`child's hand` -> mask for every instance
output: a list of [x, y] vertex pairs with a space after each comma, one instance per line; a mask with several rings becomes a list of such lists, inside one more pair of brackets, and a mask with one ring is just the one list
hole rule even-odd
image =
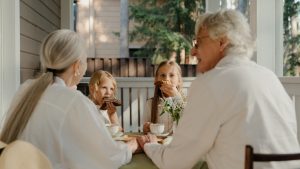
[[116, 108], [113, 104], [112, 102], [108, 102], [106, 103], [107, 105], [107, 109], [108, 115], [112, 115], [116, 112]]
[[160, 89], [164, 94], [164, 96], [169, 97], [173, 97], [179, 95], [179, 91], [177, 89], [175, 85], [171, 84], [162, 84], [160, 88]]
[[102, 110], [106, 110], [111, 109], [112, 112], [112, 110], [116, 111], [116, 106], [121, 106], [122, 104], [120, 100], [114, 98], [104, 97], [101, 102], [103, 104], [99, 104], [101, 105], [100, 109]]
[[150, 124], [152, 123], [148, 122], [145, 122], [143, 126], [143, 130], [144, 134], [148, 134], [146, 133], [150, 132]]

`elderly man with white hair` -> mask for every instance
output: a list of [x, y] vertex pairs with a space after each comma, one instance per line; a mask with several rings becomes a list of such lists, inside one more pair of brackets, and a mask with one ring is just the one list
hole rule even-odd
[[[209, 169], [244, 169], [245, 147], [246, 143], [252, 145], [256, 153], [290, 153], [300, 151], [297, 136], [297, 128], [295, 110], [291, 99], [274, 73], [267, 69], [251, 61], [251, 59], [254, 49], [254, 39], [252, 38], [249, 25], [246, 19], [240, 12], [232, 10], [223, 10], [213, 13], [208, 13], [201, 15], [197, 22], [196, 29], [196, 43], [191, 52], [192, 55], [197, 57], [199, 62], [197, 69], [198, 74], [196, 79], [189, 90], [188, 102], [178, 126], [174, 135], [173, 141], [167, 146], [157, 144], [154, 136], [150, 135], [139, 138], [139, 142], [146, 153], [159, 168], [180, 169], [192, 168], [195, 163], [202, 159], [206, 160]], [[293, 163], [260, 163], [255, 167], [262, 168], [292, 168]]]

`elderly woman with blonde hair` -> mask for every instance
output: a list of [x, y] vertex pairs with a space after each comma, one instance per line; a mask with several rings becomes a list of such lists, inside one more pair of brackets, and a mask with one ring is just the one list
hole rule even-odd
[[79, 169], [118, 168], [122, 165], [127, 163], [132, 159], [132, 154], [138, 146], [135, 140], [126, 143], [115, 142], [111, 136], [92, 101], [85, 96], [79, 91], [71, 89], [70, 87], [78, 84], [85, 73], [87, 66], [86, 62], [87, 58], [83, 41], [77, 33], [69, 30], [58, 30], [49, 34], [44, 40], [41, 46], [40, 59], [45, 72], [41, 76], [36, 79], [27, 81], [22, 85], [11, 105], [1, 136], [1, 140], [7, 143], [10, 143], [17, 139], [24, 140], [31, 143], [42, 151], [49, 159], [55, 169]]
[[[192, 168], [195, 163], [201, 159], [205, 159], [209, 169], [239, 169], [244, 168], [245, 145], [249, 144], [252, 145], [257, 153], [290, 153], [300, 151], [297, 136], [297, 126], [294, 106], [292, 101], [275, 74], [269, 70], [255, 63], [251, 59], [254, 49], [254, 39], [252, 38], [249, 25], [246, 19], [240, 12], [232, 10], [223, 10], [213, 13], [208, 13], [201, 15], [197, 22], [196, 31], [197, 42], [190, 53], [198, 58], [197, 77], [193, 82], [189, 90], [189, 95], [187, 99], [187, 105], [173, 137], [173, 141], [167, 146], [157, 144], [155, 136], [151, 135], [142, 137], [138, 140], [146, 153], [159, 168], [170, 169], [177, 169]], [[261, 163], [256, 166], [260, 168], [297, 168], [291, 163]]]

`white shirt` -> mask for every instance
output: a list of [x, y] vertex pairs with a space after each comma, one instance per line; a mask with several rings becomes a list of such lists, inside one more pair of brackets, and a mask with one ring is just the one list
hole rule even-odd
[[80, 92], [68, 88], [62, 79], [56, 77], [55, 83], [46, 89], [36, 107], [25, 129], [20, 137], [20, 139], [30, 142], [44, 152], [52, 163], [54, 169], [113, 169], [118, 168], [122, 165], [128, 163], [131, 159], [132, 155], [131, 151], [126, 144], [114, 141], [108, 131], [95, 105], [86, 97]]
[[[245, 145], [249, 144], [253, 146], [255, 152], [266, 153], [288, 153], [300, 151], [297, 136], [297, 126], [295, 112], [293, 103], [275, 74], [263, 67], [256, 64], [245, 57], [237, 56], [226, 56], [217, 64], [215, 68], [197, 77], [189, 90], [189, 95], [187, 101], [187, 105], [175, 133], [173, 141], [167, 146], [151, 143], [145, 144], [145, 152], [159, 168], [166, 169], [187, 169], [192, 168], [195, 163], [205, 157], [210, 169], [244, 169]], [[257, 168], [273, 168], [284, 169], [291, 168], [290, 164], [273, 163], [272, 166], [268, 163], [254, 163]]]
[[101, 110], [99, 106], [97, 104], [96, 106], [97, 108], [99, 113], [101, 116], [103, 120], [106, 125], [110, 125], [111, 123], [108, 113], [108, 111], [106, 110]]
[[[165, 124], [164, 125], [165, 127], [164, 132], [171, 132], [172, 130], [173, 122], [172, 118], [169, 113], [165, 113], [161, 115], [162, 110], [161, 106], [158, 106], [157, 119], [157, 123]], [[144, 114], [144, 122], [151, 122], [151, 117], [152, 103], [152, 99], [148, 99], [146, 102], [146, 104]]]

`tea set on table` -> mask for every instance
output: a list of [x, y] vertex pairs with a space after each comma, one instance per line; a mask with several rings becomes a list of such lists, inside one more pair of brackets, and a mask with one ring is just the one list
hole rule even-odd
[[[162, 144], [168, 144], [171, 142], [172, 138], [172, 136], [170, 136], [170, 133], [164, 133], [165, 126], [163, 125], [165, 124], [157, 123], [151, 123], [150, 126], [150, 133], [156, 135], [158, 139], [158, 142]], [[133, 138], [131, 137], [135, 137], [145, 134], [143, 133], [124, 133], [120, 131], [120, 127], [118, 125], [112, 124], [107, 126], [108, 130], [112, 136], [114, 140], [119, 141], [128, 141]]]

